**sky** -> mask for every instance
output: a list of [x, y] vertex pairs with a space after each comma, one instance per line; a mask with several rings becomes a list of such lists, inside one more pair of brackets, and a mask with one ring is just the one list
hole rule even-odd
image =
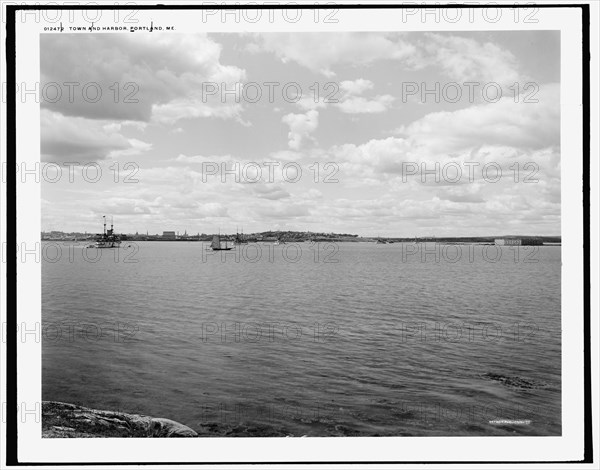
[[380, 32], [168, 34], [46, 34], [41, 36], [41, 99], [42, 230], [100, 232], [103, 215], [113, 218], [117, 233], [161, 233], [168, 230], [195, 233], [280, 230], [350, 233], [366, 236], [413, 236], [560, 235], [560, 32], [553, 31], [476, 32]]

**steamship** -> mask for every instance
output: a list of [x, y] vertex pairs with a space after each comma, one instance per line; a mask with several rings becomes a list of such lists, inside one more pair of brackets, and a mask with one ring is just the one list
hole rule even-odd
[[111, 221], [111, 225], [110, 229], [106, 229], [106, 216], [103, 216], [103, 234], [98, 234], [95, 239], [95, 248], [117, 248], [121, 245], [121, 240], [119, 236], [114, 233], [112, 218]]

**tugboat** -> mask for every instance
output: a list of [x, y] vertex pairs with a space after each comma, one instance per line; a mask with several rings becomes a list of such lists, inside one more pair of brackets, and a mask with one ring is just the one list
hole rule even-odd
[[106, 216], [103, 216], [103, 234], [97, 234], [95, 241], [95, 248], [119, 248], [121, 241], [119, 236], [114, 234], [113, 223], [111, 219], [111, 228], [107, 230], [106, 225]]

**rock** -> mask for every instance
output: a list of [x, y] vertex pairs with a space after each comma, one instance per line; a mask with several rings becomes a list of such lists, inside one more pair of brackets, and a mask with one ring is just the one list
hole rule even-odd
[[524, 390], [545, 388], [548, 385], [543, 382], [525, 378], [517, 376], [508, 376], [500, 374], [492, 373], [487, 373], [482, 375], [484, 378], [498, 382], [509, 388]]
[[198, 435], [194, 430], [180, 423], [164, 418], [157, 418], [141, 415], [93, 409], [61, 402], [42, 402], [42, 436], [51, 438], [76, 437], [197, 437]]
[[164, 418], [152, 418], [148, 427], [149, 437], [196, 437], [198, 434], [188, 427], [180, 423]]

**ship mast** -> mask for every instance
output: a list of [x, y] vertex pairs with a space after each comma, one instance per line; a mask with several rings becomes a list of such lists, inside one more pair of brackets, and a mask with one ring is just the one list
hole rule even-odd
[[106, 216], [103, 216], [103, 235], [106, 235]]

